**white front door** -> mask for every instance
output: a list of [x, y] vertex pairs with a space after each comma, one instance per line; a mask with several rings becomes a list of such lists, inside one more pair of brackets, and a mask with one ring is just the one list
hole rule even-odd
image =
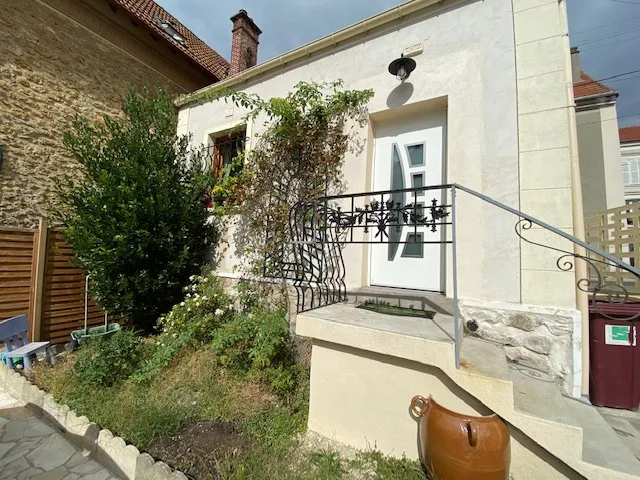
[[[373, 191], [393, 190], [443, 184], [443, 144], [445, 137], [446, 111], [402, 121], [386, 123], [376, 126]], [[443, 245], [438, 243], [421, 243], [426, 241], [437, 242], [444, 240], [444, 229], [441, 225], [434, 233], [430, 227], [424, 225], [416, 227], [406, 225], [400, 228], [387, 227], [386, 232], [391, 243], [371, 245], [370, 281], [372, 285], [389, 286], [443, 292]], [[438, 189], [423, 192], [415, 198], [418, 209], [422, 207], [426, 216], [434, 198], [440, 206], [446, 197], [444, 191]], [[414, 203], [414, 193], [393, 193], [384, 195], [384, 201], [392, 199], [394, 203], [400, 202], [404, 206]], [[381, 200], [379, 196], [371, 200]]]

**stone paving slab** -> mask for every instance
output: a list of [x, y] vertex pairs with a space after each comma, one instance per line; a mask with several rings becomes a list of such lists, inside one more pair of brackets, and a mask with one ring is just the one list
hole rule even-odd
[[0, 480], [114, 480], [118, 478], [89, 456], [89, 452], [80, 450], [66, 440], [63, 435], [34, 415], [7, 393], [0, 392]]
[[626, 446], [630, 449], [635, 456], [640, 460], [640, 411], [630, 411], [622, 409], [617, 409], [601, 407], [598, 409], [602, 416], [618, 435]]

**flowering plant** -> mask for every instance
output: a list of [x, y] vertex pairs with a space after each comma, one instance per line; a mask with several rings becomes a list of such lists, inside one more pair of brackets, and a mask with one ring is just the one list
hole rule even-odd
[[187, 336], [192, 343], [206, 343], [210, 340], [214, 331], [233, 317], [233, 300], [225, 291], [221, 282], [212, 272], [204, 275], [194, 275], [190, 277], [191, 284], [184, 288], [185, 294], [184, 300], [174, 306], [169, 314], [160, 318], [158, 322], [162, 332], [158, 342], [170, 341], [181, 336]]

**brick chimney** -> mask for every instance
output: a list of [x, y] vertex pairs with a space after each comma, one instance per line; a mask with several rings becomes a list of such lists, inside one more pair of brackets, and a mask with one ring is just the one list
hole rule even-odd
[[582, 80], [581, 73], [580, 58], [579, 53], [580, 55], [579, 49], [576, 45], [570, 49], [571, 56], [572, 78], [574, 83], [580, 82]]
[[234, 75], [246, 69], [256, 65], [259, 41], [259, 36], [262, 32], [248, 15], [245, 10], [240, 10], [237, 14], [230, 18], [233, 23], [232, 35], [233, 33], [229, 76]]

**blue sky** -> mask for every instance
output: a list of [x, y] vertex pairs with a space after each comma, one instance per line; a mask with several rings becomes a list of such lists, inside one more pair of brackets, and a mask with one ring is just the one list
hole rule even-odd
[[[262, 30], [259, 58], [261, 62], [402, 3], [402, 0], [228, 0], [221, 2], [214, 0], [155, 0], [225, 58], [229, 57], [231, 41], [231, 23], [229, 18], [241, 8], [245, 9]], [[570, 29], [572, 44], [582, 47], [581, 60], [583, 69], [593, 77], [599, 79], [635, 70], [640, 70], [640, 0], [568, 0]], [[605, 82], [619, 91], [618, 112], [620, 126], [640, 124], [640, 73]]]

